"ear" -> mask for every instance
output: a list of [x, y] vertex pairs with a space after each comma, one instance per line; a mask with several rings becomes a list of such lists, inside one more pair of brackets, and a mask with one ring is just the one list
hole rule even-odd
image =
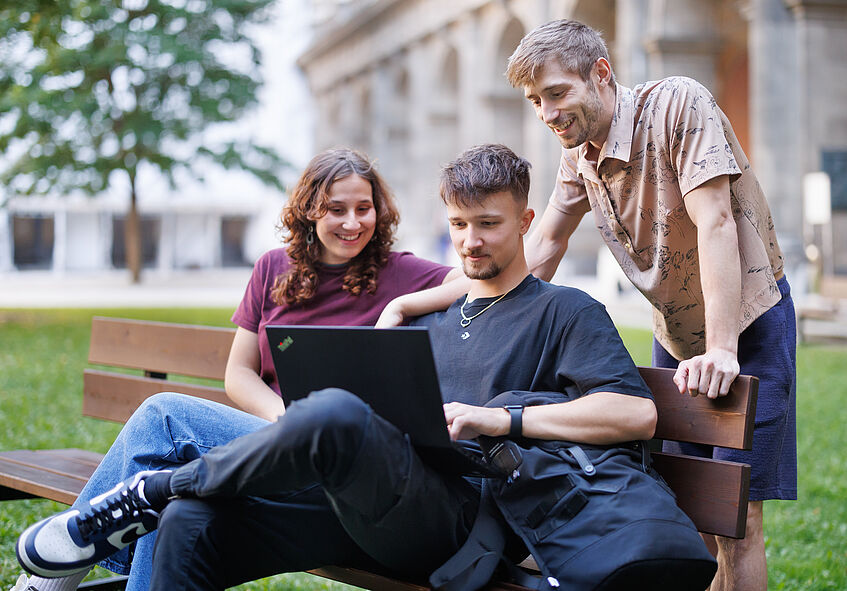
[[534, 209], [526, 208], [521, 215], [520, 230], [520, 234], [525, 235], [528, 231], [535, 216]]
[[592, 69], [592, 82], [599, 87], [604, 86], [608, 86], [611, 80], [612, 69], [610, 64], [606, 59], [601, 57], [595, 63]]

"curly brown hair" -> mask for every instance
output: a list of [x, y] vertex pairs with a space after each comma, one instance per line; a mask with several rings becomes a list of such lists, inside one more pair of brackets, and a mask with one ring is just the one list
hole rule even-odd
[[351, 260], [343, 281], [343, 289], [354, 296], [375, 292], [379, 273], [387, 262], [399, 217], [392, 193], [369, 159], [359, 152], [344, 147], [322, 151], [310, 161], [293, 189], [280, 217], [280, 227], [286, 234], [284, 239], [291, 265], [290, 269], [276, 278], [270, 295], [277, 304], [295, 305], [308, 301], [317, 292], [318, 280], [316, 265], [320, 259], [322, 246], [319, 239], [307, 244], [307, 237], [316, 220], [327, 214], [330, 187], [335, 182], [354, 174], [370, 183], [377, 219], [373, 237], [359, 254]]

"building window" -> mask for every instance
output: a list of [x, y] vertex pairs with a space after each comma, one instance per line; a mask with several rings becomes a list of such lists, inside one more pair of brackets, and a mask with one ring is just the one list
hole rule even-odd
[[831, 187], [831, 206], [833, 210], [840, 211], [847, 211], [847, 150], [824, 150], [822, 153], [822, 170], [830, 175]]
[[13, 263], [19, 269], [49, 269], [52, 265], [54, 241], [54, 222], [53, 217], [12, 215], [13, 235]]
[[243, 245], [248, 221], [246, 217], [224, 217], [221, 222], [221, 265], [224, 267], [232, 267], [249, 265], [245, 258]]
[[[142, 267], [147, 268], [155, 266], [157, 262], [159, 242], [161, 230], [161, 221], [159, 217], [141, 216], [140, 220], [142, 249]], [[127, 268], [125, 238], [126, 218], [122, 216], [115, 216], [113, 220], [112, 243], [111, 260], [114, 268]]]

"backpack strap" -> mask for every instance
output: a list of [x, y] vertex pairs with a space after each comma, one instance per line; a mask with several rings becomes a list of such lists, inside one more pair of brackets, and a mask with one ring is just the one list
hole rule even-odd
[[429, 581], [434, 588], [450, 591], [477, 591], [489, 581], [502, 558], [506, 543], [505, 531], [508, 529], [493, 501], [484, 478], [482, 484], [482, 491], [478, 513], [467, 539], [458, 552], [432, 574]]

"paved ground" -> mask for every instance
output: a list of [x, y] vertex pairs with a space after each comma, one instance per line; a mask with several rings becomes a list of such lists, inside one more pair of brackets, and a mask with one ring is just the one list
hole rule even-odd
[[[174, 272], [166, 275], [154, 272], [145, 272], [139, 285], [130, 284], [128, 273], [122, 271], [64, 274], [36, 271], [5, 274], [0, 274], [0, 308], [46, 308], [50, 307], [73, 308], [172, 307], [224, 307], [235, 308], [241, 299], [250, 274], [250, 269], [228, 269], [230, 270]], [[613, 319], [621, 326], [650, 327], [651, 311], [645, 300], [633, 290], [605, 295], [594, 277], [573, 277], [567, 283], [586, 291], [605, 303]]]
[[250, 274], [250, 269], [241, 268], [228, 270], [206, 271], [188, 271], [166, 274], [151, 272], [144, 273], [141, 284], [132, 285], [127, 271], [62, 274], [36, 271], [5, 274], [0, 275], [0, 308], [42, 308], [51, 307], [74, 308], [165, 307], [235, 307], [242, 297]]
[[[184, 271], [165, 274], [149, 271], [145, 273], [140, 284], [132, 285], [127, 272], [121, 271], [90, 273], [59, 274], [37, 271], [0, 274], [0, 308], [62, 308], [183, 307], [210, 307], [235, 308], [241, 299], [250, 274], [250, 268]], [[613, 320], [620, 326], [650, 328], [652, 314], [649, 304], [635, 289], [626, 286], [622, 289], [612, 288], [591, 276], [561, 278], [559, 282], [583, 289], [605, 304]], [[847, 310], [833, 315], [805, 320], [803, 326], [804, 337], [815, 340], [847, 342]], [[817, 309], [831, 307], [832, 301], [794, 295], [798, 309], [810, 308]]]

